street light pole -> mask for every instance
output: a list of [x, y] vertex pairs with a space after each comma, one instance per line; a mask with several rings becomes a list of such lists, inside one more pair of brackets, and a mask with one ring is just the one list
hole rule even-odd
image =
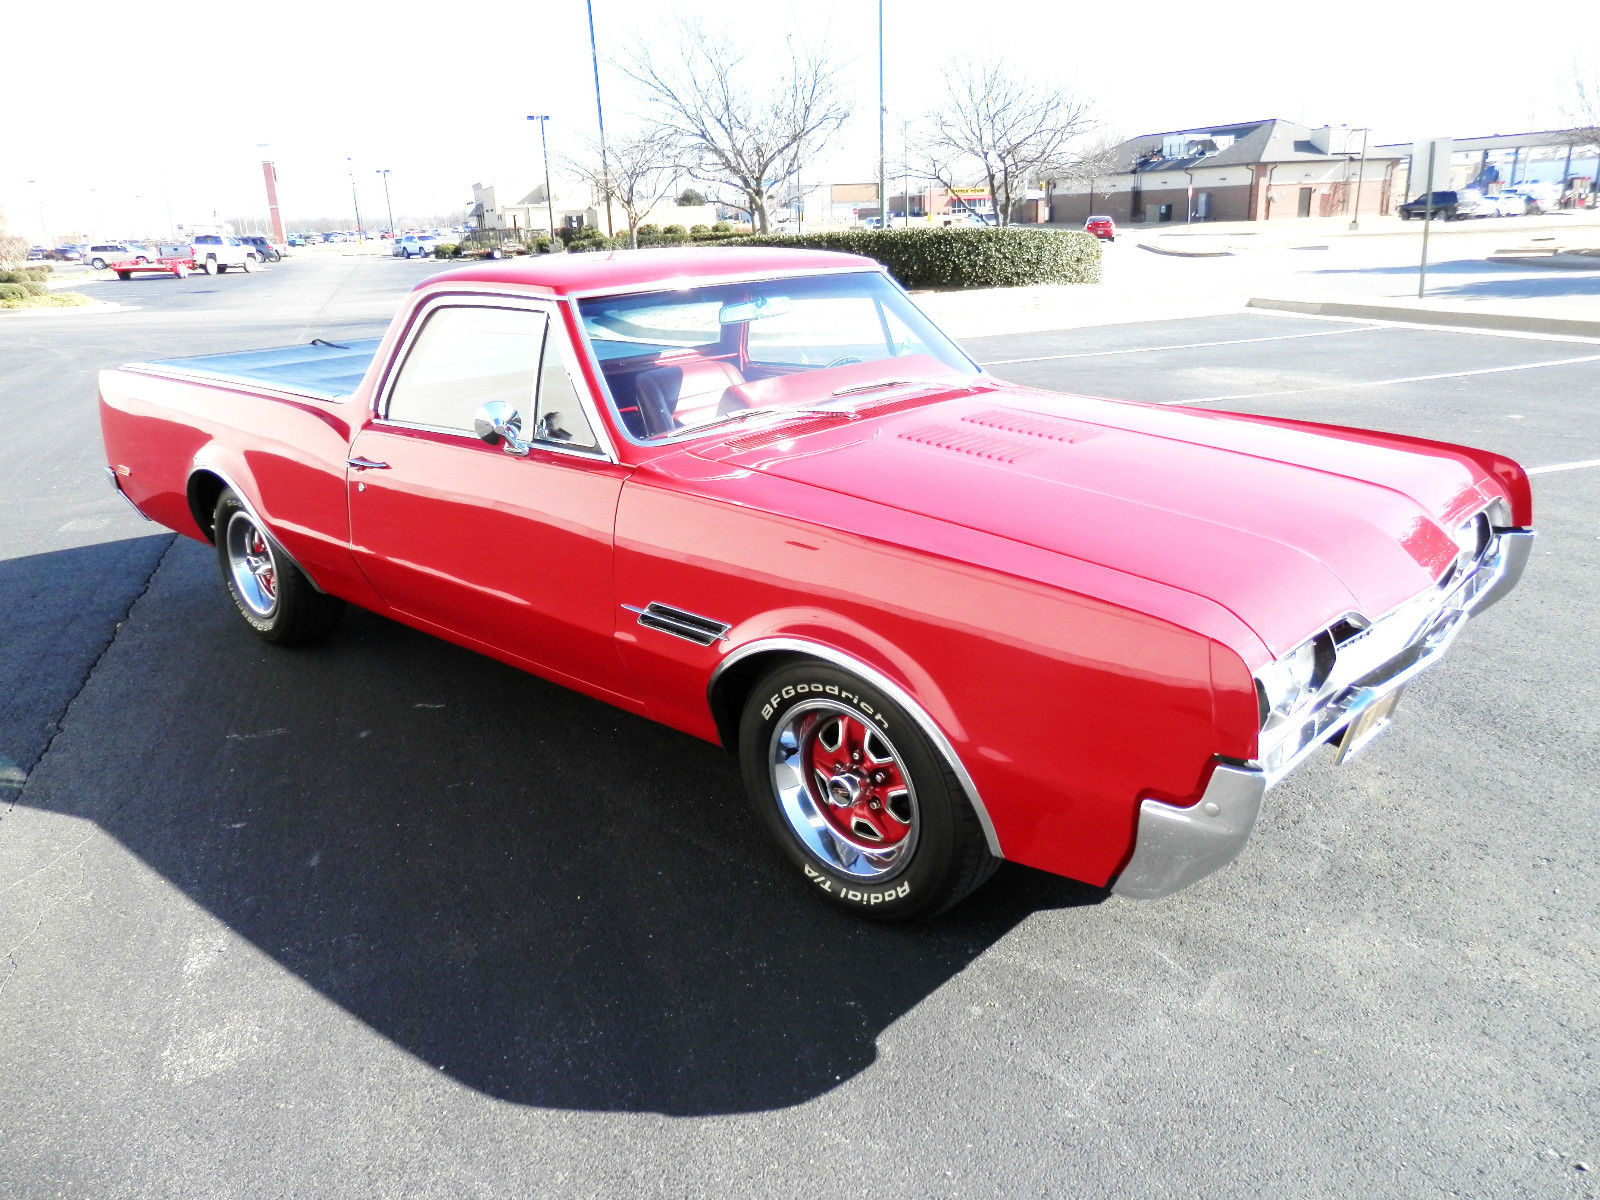
[[1359, 163], [1352, 216], [1349, 229], [1356, 232], [1359, 228], [1359, 208], [1361, 196], [1361, 189], [1364, 172], [1364, 163], [1369, 132], [1368, 128], [1362, 128], [1363, 140]]
[[[591, 48], [599, 136], [602, 165], [602, 176], [607, 222], [607, 236], [614, 236], [609, 173], [600, 86], [592, 0], [586, 0]], [[548, 197], [548, 170], [547, 166], [547, 193]], [[544, 128], [541, 124], [541, 137]]]
[[886, 117], [884, 64], [884, 0], [878, 0], [878, 24], [879, 140], [878, 182], [880, 199], [879, 229], [887, 229], [885, 121]]
[[388, 230], [392, 236], [395, 232], [395, 225], [393, 217], [392, 202], [390, 195], [388, 178], [391, 173], [391, 169], [379, 169], [375, 172], [383, 176], [387, 212], [388, 216]]
[[[549, 115], [530, 115], [525, 119], [539, 122], [541, 149], [543, 163], [549, 233], [552, 240], [556, 235], [553, 211], [553, 201], [551, 190], [547, 144], [545, 130]], [[610, 205], [609, 191], [605, 197], [608, 211], [608, 228]], [[609, 182], [607, 177], [604, 182], [608, 190]], [[605, 171], [604, 160], [602, 166], [603, 174]]]
[[364, 232], [359, 209], [359, 201], [353, 171], [353, 161], [352, 156], [347, 155], [347, 172], [351, 182], [353, 203], [357, 227], [358, 244], [364, 242]]

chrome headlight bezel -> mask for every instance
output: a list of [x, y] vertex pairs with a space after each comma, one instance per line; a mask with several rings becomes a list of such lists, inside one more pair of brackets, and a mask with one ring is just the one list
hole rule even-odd
[[1265, 731], [1293, 717], [1317, 696], [1331, 674], [1336, 650], [1331, 635], [1325, 630], [1264, 667], [1255, 676], [1261, 730]]

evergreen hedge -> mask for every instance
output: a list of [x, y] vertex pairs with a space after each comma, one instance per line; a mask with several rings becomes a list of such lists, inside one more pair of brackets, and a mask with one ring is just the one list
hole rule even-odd
[[1018, 286], [1049, 283], [1098, 283], [1101, 278], [1101, 246], [1094, 236], [1080, 232], [1012, 226], [1003, 228], [930, 227], [882, 230], [857, 229], [813, 234], [778, 234], [754, 235], [737, 239], [738, 244], [830, 250], [861, 255], [880, 261], [904, 288], [964, 288]]

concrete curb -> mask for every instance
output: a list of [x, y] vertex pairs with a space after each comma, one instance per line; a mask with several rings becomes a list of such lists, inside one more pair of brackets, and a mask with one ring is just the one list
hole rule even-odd
[[1559, 252], [1531, 253], [1498, 253], [1489, 256], [1488, 261], [1502, 265], [1529, 266], [1562, 269], [1600, 271], [1600, 257]]
[[1322, 316], [1345, 317], [1442, 326], [1600, 338], [1600, 319], [1585, 319], [1498, 312], [1480, 312], [1369, 302], [1324, 301], [1268, 298], [1249, 298], [1246, 307]]
[[1156, 246], [1143, 242], [1137, 242], [1138, 248], [1157, 254], [1165, 256], [1193, 258], [1204, 258], [1233, 256], [1235, 252], [1227, 249], [1191, 250], [1170, 249]]

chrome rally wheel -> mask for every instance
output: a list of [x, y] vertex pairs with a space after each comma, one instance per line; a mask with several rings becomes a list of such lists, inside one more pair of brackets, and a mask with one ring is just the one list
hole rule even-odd
[[271, 544], [249, 514], [241, 509], [233, 512], [226, 529], [226, 552], [235, 589], [242, 603], [258, 617], [269, 620], [278, 608], [278, 568]]
[[263, 640], [280, 645], [290, 645], [316, 640], [331, 631], [342, 617], [344, 601], [318, 591], [231, 489], [224, 488], [216, 503], [210, 528], [226, 590], [240, 616]]
[[901, 869], [915, 848], [919, 824], [915, 792], [907, 770], [888, 737], [875, 727], [869, 728], [862, 715], [832, 701], [814, 701], [791, 709], [770, 736], [769, 764], [773, 793], [791, 830], [811, 852], [842, 874], [865, 880], [885, 881]]
[[800, 878], [828, 902], [881, 920], [902, 921], [931, 916], [953, 905], [988, 878], [1000, 861], [990, 853], [983, 829], [951, 764], [896, 697], [841, 667], [813, 659], [790, 659], [756, 681], [744, 699], [737, 740], [745, 790], [758, 816]]

